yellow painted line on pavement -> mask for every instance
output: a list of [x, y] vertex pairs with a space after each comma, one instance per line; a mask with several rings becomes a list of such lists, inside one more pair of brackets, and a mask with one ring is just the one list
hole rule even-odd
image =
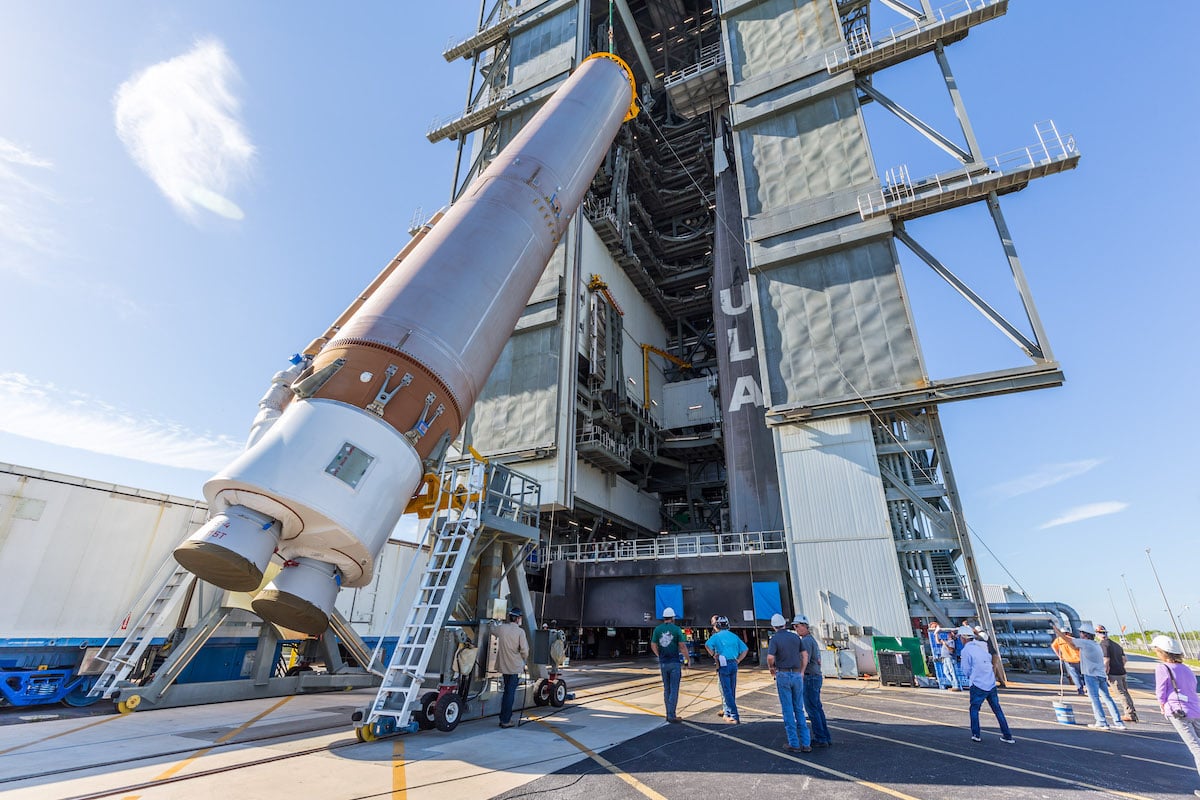
[[[919, 722], [923, 724], [937, 725], [962, 730], [963, 726], [959, 724], [930, 719], [926, 717], [919, 717], [874, 709], [865, 708], [836, 702], [829, 702], [824, 705], [843, 708]], [[1116, 755], [1116, 753], [1093, 747], [1087, 747], [1056, 742], [1034, 738], [1027, 735], [1022, 732], [1022, 740], [1032, 741], [1044, 744], [1098, 753], [1106, 755]]]
[[37, 744], [38, 744], [108, 722], [120, 719], [125, 715], [114, 715], [67, 730], [38, 739], [31, 740], [0, 751], [0, 755], [2, 755]]
[[[684, 722], [686, 726], [698, 731], [730, 740], [744, 746], [759, 750], [773, 756], [791, 761], [810, 769], [825, 773], [860, 786], [903, 800], [920, 800], [918, 798], [890, 788], [817, 763], [811, 760], [798, 757], [789, 753], [783, 752], [722, 732], [710, 730], [690, 722]], [[746, 709], [761, 713], [759, 709]]]
[[[683, 725], [705, 734], [721, 737], [737, 743], [804, 766], [839, 778], [902, 800], [921, 800], [915, 797], [817, 763], [782, 752], [724, 733], [716, 731], [685, 721]], [[666, 715], [655, 710], [617, 700], [617, 702], [648, 714], [661, 717]], [[753, 709], [747, 709], [762, 713], [768, 713]]]
[[545, 727], [584, 753], [595, 762], [625, 782], [640, 793], [652, 800], [668, 800], [665, 796], [657, 792], [633, 776], [621, 769], [552, 724], [538, 719], [537, 723]]
[[[1114, 755], [1129, 759], [1147, 762], [1189, 771], [1194, 770], [1193, 766], [1180, 764], [1105, 750], [1091, 746], [1081, 746], [1033, 737], [1022, 731], [1021, 739], [1057, 747], [1080, 750], [1108, 755]], [[961, 725], [921, 717], [917, 717], [848, 705], [842, 703], [832, 702], [827, 705], [897, 717], [929, 724], [934, 724], [954, 728], [961, 728]], [[1155, 737], [1124, 732], [1123, 736], [1131, 736], [1158, 741], [1163, 741]], [[1044, 720], [1031, 720], [1019, 717], [1013, 717], [1005, 713], [1007, 719], [1022, 719], [1026, 721], [1044, 723]], [[920, 702], [899, 700], [898, 702], [927, 706]]]
[[[857, 729], [834, 725], [830, 725], [831, 728], [867, 737], [891, 742], [904, 746], [987, 765], [1038, 777], [1064, 784], [1138, 800], [1152, 800], [1152, 798], [1108, 788], [1072, 779], [1060, 777], [1023, 768], [927, 746], [862, 731]], [[959, 727], [947, 723], [932, 721], [927, 719], [880, 711], [837, 703], [829, 703], [825, 705], [841, 707], [859, 711], [903, 718], [927, 724], [932, 723], [952, 727]], [[1112, 753], [1091, 748], [1077, 748], [1108, 755]], [[1021, 737], [1026, 740], [1035, 741], [1029, 737]], [[1053, 742], [1044, 742], [1050, 744], [1058, 744]]]
[[1137, 800], [1155, 800], [1148, 797], [1071, 779], [988, 760], [951, 751], [927, 746], [840, 726], [831, 726], [835, 729], [871, 738], [892, 742], [896, 744], [929, 752], [942, 756], [947, 756], [1036, 777], [1066, 785]]
[[290, 696], [281, 700], [266, 710], [255, 716], [237, 728], [215, 740], [212, 744], [195, 752], [185, 759], [177, 763], [152, 780], [156, 781], [166, 780], [182, 770], [206, 754], [216, 746], [227, 742], [250, 727], [259, 720], [273, 712], [295, 697]]
[[407, 800], [406, 776], [405, 771], [404, 745], [403, 740], [397, 740], [393, 745], [392, 787], [391, 797], [400, 800]]
[[[896, 702], [906, 704], [946, 710], [955, 710], [955, 707], [948, 707], [937, 704], [897, 698], [888, 698]], [[1039, 718], [1032, 718], [1010, 715], [1005, 708], [1005, 718], [1027, 722], [1043, 724], [1048, 723], [1049, 719]], [[1162, 741], [1159, 737], [1135, 732], [1131, 730], [1119, 731], [1123, 736], [1134, 738], [1141, 738], [1156, 741]], [[1088, 706], [1083, 710], [1090, 714], [1090, 700]], [[1086, 729], [1086, 724], [1080, 724], [1079, 728]], [[1083, 750], [1092, 748], [1079, 748]]]

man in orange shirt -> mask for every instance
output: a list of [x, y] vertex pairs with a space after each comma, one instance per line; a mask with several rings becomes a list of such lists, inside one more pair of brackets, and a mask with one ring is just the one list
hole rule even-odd
[[1061, 635], [1057, 635], [1051, 644], [1051, 648], [1060, 659], [1077, 690], [1077, 694], [1082, 695], [1086, 694], [1080, 668], [1081, 655], [1079, 650], [1070, 639]]

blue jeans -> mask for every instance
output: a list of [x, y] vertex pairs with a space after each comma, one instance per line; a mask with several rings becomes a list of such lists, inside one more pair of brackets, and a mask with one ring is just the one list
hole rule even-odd
[[804, 678], [804, 705], [812, 725], [812, 738], [815, 743], [831, 744], [831, 737], [820, 696], [824, 676], [820, 673], [812, 674], [805, 673]]
[[1066, 667], [1066, 671], [1070, 679], [1075, 686], [1078, 694], [1085, 694], [1085, 682], [1084, 677], [1081, 672], [1080, 664], [1077, 662], [1068, 662], [1064, 661], [1063, 663]]
[[660, 661], [660, 670], [664, 687], [664, 700], [667, 719], [675, 718], [678, 700], [681, 677], [681, 664], [677, 658], [669, 661]]
[[969, 715], [971, 732], [972, 736], [981, 736], [979, 717], [979, 712], [985, 700], [986, 700], [997, 720], [1004, 738], [1011, 738], [1011, 733], [998, 699], [998, 690], [995, 686], [989, 690], [984, 690], [973, 685], [969, 687], [970, 697], [970, 704]]
[[1105, 717], [1101, 701], [1103, 699], [1113, 717], [1112, 724], [1121, 725], [1121, 718], [1116, 705], [1109, 691], [1106, 677], [1083, 675], [1084, 680], [1092, 706], [1096, 724], [1105, 725], [1111, 724]]
[[515, 699], [516, 691], [520, 676], [515, 674], [503, 674], [503, 690], [499, 720], [501, 724], [508, 724], [511, 720]]
[[811, 736], [805, 720], [804, 699], [804, 679], [802, 673], [779, 671], [775, 677], [777, 691], [780, 699], [785, 730], [789, 747], [808, 747], [811, 743]]
[[738, 668], [736, 661], [729, 661], [726, 666], [718, 668], [718, 676], [722, 695], [724, 715], [734, 720], [739, 720], [739, 715], [736, 703], [736, 691]]

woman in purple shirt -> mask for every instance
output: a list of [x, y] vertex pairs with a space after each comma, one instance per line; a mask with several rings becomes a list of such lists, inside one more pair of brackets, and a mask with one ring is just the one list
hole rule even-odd
[[[1197, 696], [1197, 680], [1190, 668], [1183, 664], [1182, 648], [1176, 640], [1164, 635], [1158, 635], [1150, 642], [1160, 662], [1155, 668], [1156, 682], [1156, 695], [1165, 716], [1173, 725], [1190, 751], [1200, 772], [1200, 700]], [[1200, 788], [1193, 792], [1200, 797]]]

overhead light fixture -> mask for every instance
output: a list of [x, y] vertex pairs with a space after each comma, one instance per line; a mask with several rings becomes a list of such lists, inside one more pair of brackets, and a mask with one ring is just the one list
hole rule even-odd
[[635, 385], [636, 387], [636, 380], [632, 377], [628, 377], [628, 381], [631, 385]]

